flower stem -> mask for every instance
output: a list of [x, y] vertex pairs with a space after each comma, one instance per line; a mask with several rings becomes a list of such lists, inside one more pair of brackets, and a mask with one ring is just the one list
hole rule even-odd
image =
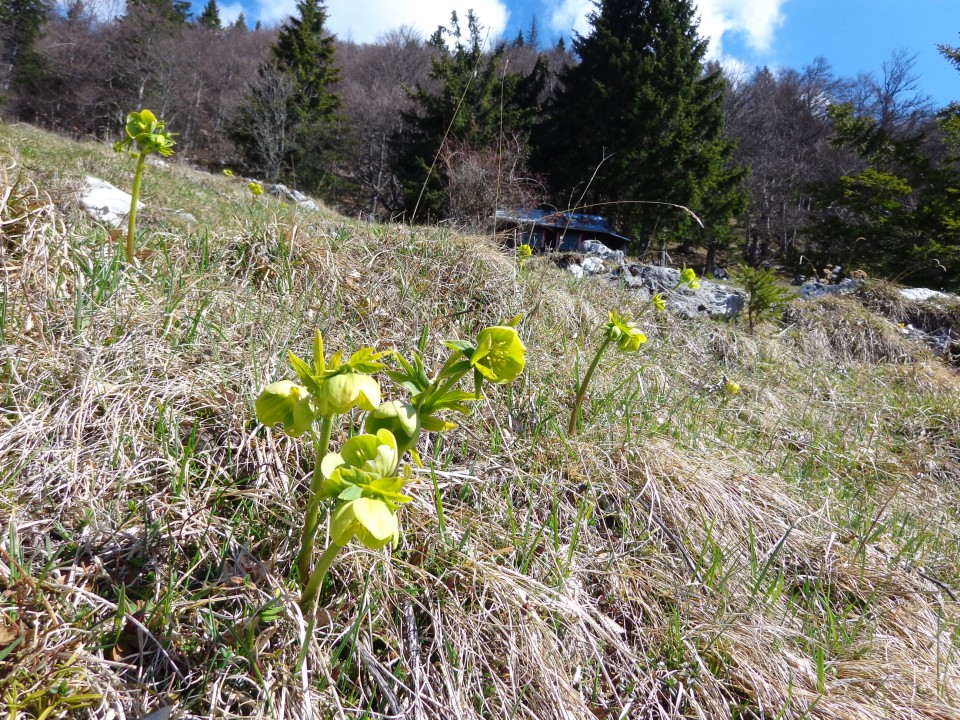
[[330, 566], [338, 553], [343, 546], [331, 542], [319, 559], [309, 578], [301, 596], [300, 605], [301, 609], [306, 612], [310, 609], [328, 571]]
[[588, 384], [603, 354], [612, 340], [606, 336], [598, 348], [594, 358], [579, 386], [572, 411], [568, 431], [571, 436], [577, 433], [577, 420], [582, 404]]
[[305, 582], [310, 574], [310, 566], [318, 524], [319, 506], [322, 499], [321, 490], [323, 479], [321, 468], [321, 464], [328, 451], [334, 418], [332, 414], [322, 416], [319, 440], [312, 427], [310, 431], [314, 444], [315, 452], [315, 466], [310, 483], [308, 503], [304, 523], [304, 527], [300, 551], [297, 560], [301, 582]]
[[141, 150], [139, 156], [135, 172], [132, 191], [131, 207], [128, 216], [128, 229], [126, 241], [126, 257], [128, 264], [132, 265], [134, 261], [134, 247], [136, 216], [142, 178], [145, 166], [146, 152]]

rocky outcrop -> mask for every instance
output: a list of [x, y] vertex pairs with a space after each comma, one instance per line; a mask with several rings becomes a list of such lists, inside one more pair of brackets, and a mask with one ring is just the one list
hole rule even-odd
[[314, 210], [321, 210], [320, 206], [316, 201], [299, 191], [289, 188], [282, 184], [274, 184], [269, 187], [269, 193], [274, 196], [303, 208]]
[[847, 278], [836, 284], [829, 284], [814, 280], [803, 282], [800, 288], [801, 297], [805, 299], [811, 299], [827, 295], [835, 295], [851, 293], [855, 291], [862, 284], [863, 280], [852, 278]]
[[701, 281], [699, 289], [692, 290], [683, 285], [678, 286], [680, 279], [680, 270], [652, 265], [633, 264], [624, 266], [609, 274], [608, 279], [615, 283], [622, 283], [629, 289], [644, 293], [649, 297], [656, 293], [663, 293], [668, 309], [686, 317], [708, 316], [715, 318], [732, 318], [742, 311], [746, 302], [746, 294], [740, 290], [708, 281]]

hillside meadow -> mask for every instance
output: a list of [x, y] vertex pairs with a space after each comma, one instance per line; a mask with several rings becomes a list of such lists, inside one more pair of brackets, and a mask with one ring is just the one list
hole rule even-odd
[[[20, 124], [0, 127], [0, 704], [9, 718], [403, 718], [420, 719], [833, 718], [880, 720], [960, 718], [960, 397], [957, 372], [873, 311], [892, 290], [871, 282], [860, 295], [791, 303], [780, 323], [758, 327], [648, 313], [638, 321], [649, 340], [637, 355], [608, 351], [591, 382], [579, 434], [566, 430], [577, 381], [592, 358], [609, 310], [640, 313], [638, 299], [615, 287], [575, 278], [537, 257], [522, 266], [491, 238], [466, 236], [441, 227], [374, 224], [252, 197], [245, 182], [169, 163], [145, 174], [136, 265], [126, 266], [119, 238], [85, 218], [76, 199], [83, 175], [93, 174], [129, 191], [134, 164], [101, 144], [70, 142]], [[257, 423], [253, 402], [266, 383], [294, 377], [286, 351], [309, 357], [316, 328], [330, 352], [367, 346], [409, 354], [426, 330], [425, 364], [435, 371], [447, 355], [443, 340], [469, 338], [520, 313], [528, 364], [516, 383], [485, 386], [486, 396], [455, 430], [422, 438], [396, 550], [347, 545], [330, 570], [316, 612], [303, 613], [292, 576], [313, 458], [310, 443]], [[356, 410], [334, 429], [334, 447], [361, 430]], [[381, 375], [386, 398], [405, 394]]]

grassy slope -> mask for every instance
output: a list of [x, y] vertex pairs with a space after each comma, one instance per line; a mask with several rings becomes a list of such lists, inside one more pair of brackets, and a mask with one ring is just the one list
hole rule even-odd
[[[99, 145], [69, 143], [21, 126], [0, 126], [3, 181], [0, 331], [0, 705], [20, 709], [21, 717], [133, 717], [169, 705], [177, 717], [643, 718], [950, 718], [960, 716], [958, 656], [960, 417], [956, 375], [852, 298], [792, 306], [786, 328], [750, 336], [739, 327], [660, 316], [643, 321], [650, 341], [638, 357], [607, 356], [591, 387], [584, 431], [573, 439], [564, 432], [579, 357], [588, 361], [608, 308], [635, 308], [629, 294], [577, 280], [535, 260], [522, 274], [488, 241], [437, 230], [357, 223], [331, 213], [296, 213], [268, 199], [252, 206], [244, 183], [172, 166], [148, 169], [144, 188], [143, 263], [128, 273], [115, 259], [117, 245], [81, 215], [71, 192], [87, 172], [129, 188], [133, 168]], [[322, 328], [328, 348], [348, 350], [366, 344], [410, 350], [425, 324], [431, 329], [428, 356], [443, 357], [442, 338], [463, 337], [522, 310], [529, 371], [510, 389], [495, 388], [461, 428], [420, 448], [438, 470], [417, 475], [399, 550], [374, 553], [353, 545], [336, 560], [315, 621], [300, 614], [289, 572], [303, 509], [310, 448], [256, 425], [251, 402], [265, 382], [288, 376], [286, 349], [306, 355], [313, 328]], [[743, 387], [731, 398], [717, 389], [725, 374]], [[184, 209], [202, 220], [196, 228], [174, 218], [171, 209]]]

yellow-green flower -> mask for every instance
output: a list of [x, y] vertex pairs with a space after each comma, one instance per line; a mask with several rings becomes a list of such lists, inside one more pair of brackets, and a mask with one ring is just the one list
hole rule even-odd
[[724, 385], [724, 390], [726, 394], [731, 396], [739, 394], [741, 390], [740, 386], [735, 382], [727, 379]]
[[256, 181], [252, 181], [248, 183], [248, 187], [251, 193], [255, 198], [264, 194], [264, 190], [262, 184]]
[[331, 517], [330, 530], [331, 541], [342, 547], [355, 537], [366, 547], [373, 550], [379, 549], [391, 542], [395, 547], [399, 540], [399, 526], [395, 513], [382, 501], [367, 497], [361, 497], [338, 506]]
[[258, 420], [268, 427], [282, 422], [285, 433], [295, 438], [306, 432], [317, 417], [313, 401], [306, 387], [284, 380], [267, 385], [257, 398], [255, 407]]
[[415, 446], [421, 430], [421, 422], [415, 407], [409, 403], [398, 400], [393, 400], [382, 403], [372, 412], [366, 416], [364, 428], [369, 433], [376, 433], [379, 429], [388, 430], [395, 437], [400, 455]]
[[661, 312], [665, 311], [666, 307], [666, 302], [664, 298], [660, 293], [655, 293], [651, 299], [654, 306], [657, 311]]
[[346, 413], [354, 407], [358, 407], [371, 413], [381, 404], [381, 396], [379, 384], [372, 376], [361, 373], [349, 372], [343, 372], [321, 381], [319, 392], [315, 396], [319, 413], [325, 415]]
[[136, 143], [140, 153], [145, 154], [156, 152], [162, 156], [167, 157], [173, 154], [173, 146], [175, 142], [171, 133], [165, 129], [165, 123], [157, 119], [155, 115], [148, 109], [144, 109], [138, 112], [132, 112], [128, 114], [125, 127], [127, 137], [114, 145], [114, 150], [121, 153]]
[[400, 455], [395, 438], [388, 430], [382, 429], [373, 434], [364, 434], [353, 437], [345, 443], [340, 453], [327, 454], [321, 463], [321, 473], [324, 477], [322, 489], [326, 496], [343, 502], [335, 510], [331, 518], [331, 540], [342, 547], [355, 536], [368, 548], [379, 549], [392, 540], [395, 545], [399, 537], [399, 528], [395, 514], [400, 505], [410, 502], [411, 498], [400, 492], [409, 478], [409, 469], [404, 477], [397, 476]]
[[619, 315], [616, 311], [609, 311], [610, 322], [605, 325], [606, 337], [617, 344], [622, 352], [636, 352], [647, 340], [645, 334], [637, 328], [633, 322], [629, 321], [627, 317]]
[[521, 373], [525, 365], [525, 355], [526, 349], [514, 327], [507, 326], [493, 326], [481, 330], [477, 337], [476, 347], [470, 358], [470, 365], [474, 368], [485, 378], [491, 382], [499, 384], [513, 382]]
[[533, 252], [531, 246], [528, 244], [520, 244], [516, 249], [516, 253], [518, 262], [522, 265], [532, 256]]
[[227, 177], [231, 178], [235, 176], [234, 172], [230, 169], [226, 168], [222, 170], [222, 174]]
[[[369, 492], [383, 499], [390, 500], [392, 491], [381, 483], [375, 487], [371, 483], [389, 478], [394, 479], [398, 467], [400, 456], [395, 437], [387, 430], [380, 430], [373, 434], [361, 434], [349, 439], [343, 446], [340, 453], [328, 453], [321, 463], [321, 473], [324, 477], [323, 488], [328, 497], [338, 498], [348, 485], [366, 486], [371, 485]], [[397, 503], [403, 503], [405, 496], [398, 495]]]
[[684, 268], [681, 273], [681, 282], [687, 285], [691, 289], [695, 290], [700, 288], [700, 282], [697, 277], [695, 271], [691, 268]]

